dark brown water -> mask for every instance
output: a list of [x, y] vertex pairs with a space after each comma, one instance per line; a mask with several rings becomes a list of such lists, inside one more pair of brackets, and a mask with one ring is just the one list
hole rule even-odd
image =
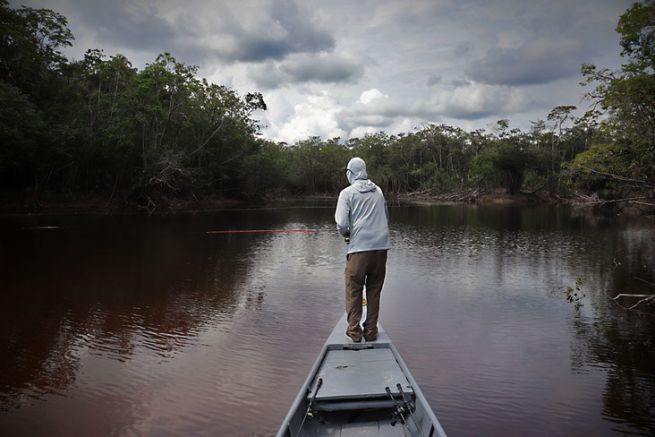
[[[0, 436], [79, 435], [269, 435], [275, 432], [342, 309], [342, 277], [345, 246], [332, 229], [333, 208], [298, 207], [158, 217], [96, 216], [5, 218], [0, 221]], [[610, 300], [616, 292], [651, 293], [655, 290], [634, 276], [655, 283], [655, 226], [619, 218], [575, 214], [566, 209], [438, 206], [391, 208], [392, 242], [380, 320], [398, 347], [447, 432], [452, 435], [655, 435], [655, 316], [650, 312], [624, 311]], [[205, 235], [205, 230], [231, 228], [323, 228], [316, 234], [251, 234]], [[575, 287], [577, 277], [583, 280], [581, 306], [567, 302], [566, 287]]]

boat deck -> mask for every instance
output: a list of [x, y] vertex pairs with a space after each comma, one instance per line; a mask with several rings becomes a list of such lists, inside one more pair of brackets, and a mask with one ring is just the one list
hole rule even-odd
[[[361, 399], [370, 398], [379, 398], [390, 399], [385, 390], [388, 386], [392, 393], [399, 393], [395, 385], [400, 383], [404, 390], [411, 392], [411, 387], [407, 384], [407, 380], [390, 349], [359, 349], [356, 354], [351, 350], [329, 350], [322, 367], [316, 376], [323, 379], [323, 383], [316, 397], [316, 401], [357, 398]], [[309, 393], [310, 399], [313, 393]]]
[[[411, 394], [413, 390], [388, 345], [391, 343], [385, 331], [380, 327], [377, 340], [372, 342], [355, 343], [345, 336], [347, 324], [345, 313], [326, 342], [328, 349], [322, 365], [317, 375], [317, 381], [320, 377], [323, 382], [316, 396], [316, 402], [331, 400], [368, 399], [390, 399], [386, 387], [395, 395], [400, 393], [397, 387], [398, 383], [406, 393]], [[307, 396], [310, 400], [316, 387], [314, 386]]]

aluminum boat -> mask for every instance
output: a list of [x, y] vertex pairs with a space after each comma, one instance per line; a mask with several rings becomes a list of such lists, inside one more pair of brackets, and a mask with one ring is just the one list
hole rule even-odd
[[294, 401], [277, 434], [278, 437], [317, 436], [423, 436], [427, 437], [446, 436], [445, 432], [399, 353], [381, 326], [376, 341], [355, 343], [345, 335], [347, 325], [345, 312], [328, 338], [310, 372]]

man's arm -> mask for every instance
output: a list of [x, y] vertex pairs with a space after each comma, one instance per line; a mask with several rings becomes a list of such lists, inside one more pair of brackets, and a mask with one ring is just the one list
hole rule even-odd
[[350, 205], [348, 204], [346, 192], [342, 191], [339, 196], [335, 213], [335, 219], [338, 232], [343, 236], [346, 236], [350, 234]]

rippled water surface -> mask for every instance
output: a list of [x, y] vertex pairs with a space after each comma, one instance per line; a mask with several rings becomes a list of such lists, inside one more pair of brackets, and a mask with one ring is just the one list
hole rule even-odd
[[[332, 229], [333, 208], [316, 206], [230, 211], [151, 218], [140, 216], [45, 216], [0, 219], [0, 434], [4, 436], [57, 435], [268, 435], [274, 433], [343, 308], [343, 275], [345, 246]], [[391, 207], [392, 243], [380, 317], [449, 435], [655, 435], [655, 316], [652, 311], [626, 311], [609, 299], [617, 293], [654, 293], [655, 276], [655, 226], [641, 221], [577, 213], [562, 209], [459, 206]], [[318, 233], [205, 234], [213, 229], [279, 229], [316, 228]], [[578, 304], [567, 301], [567, 287], [575, 288], [581, 281]]]

